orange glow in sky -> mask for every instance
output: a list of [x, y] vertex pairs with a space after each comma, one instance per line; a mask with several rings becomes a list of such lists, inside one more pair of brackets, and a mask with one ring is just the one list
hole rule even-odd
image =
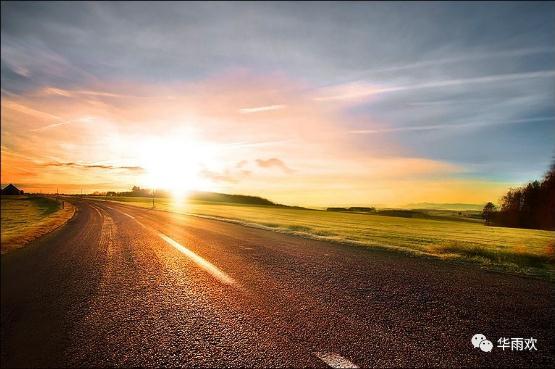
[[240, 72], [207, 80], [202, 84], [175, 86], [170, 89], [158, 89], [152, 86], [107, 86], [74, 91], [51, 87], [25, 95], [2, 99], [2, 181], [18, 183], [26, 190], [47, 192], [57, 188], [64, 192], [126, 190], [134, 185], [167, 189], [178, 197], [192, 190], [219, 191], [263, 196], [280, 203], [318, 206], [358, 204], [376, 204], [398, 205], [410, 202], [479, 202], [498, 197], [506, 187], [504, 183], [459, 179], [452, 176], [465, 170], [451, 163], [412, 156], [393, 141], [379, 135], [370, 138], [370, 149], [360, 150], [353, 145], [353, 136], [345, 126], [349, 124], [349, 118], [339, 114], [340, 100], [328, 104], [301, 92], [303, 87], [281, 78], [261, 78]]
[[483, 204], [497, 201], [508, 189], [541, 178], [552, 162], [555, 137], [555, 62], [554, 29], [551, 25], [552, 4], [490, 7], [428, 5], [436, 11], [417, 16], [422, 4], [355, 3], [337, 7], [334, 3], [241, 2], [210, 4], [199, 2], [138, 3], [130, 2], [80, 2], [70, 6], [62, 3], [2, 2], [1, 185], [12, 183], [29, 192], [82, 192], [127, 191], [136, 186], [169, 190], [177, 200], [194, 190], [262, 196], [280, 204], [310, 206], [397, 206], [418, 202]]

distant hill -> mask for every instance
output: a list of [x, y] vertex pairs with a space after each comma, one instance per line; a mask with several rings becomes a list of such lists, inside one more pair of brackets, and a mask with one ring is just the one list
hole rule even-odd
[[254, 205], [277, 206], [285, 206], [283, 205], [277, 204], [267, 199], [261, 197], [255, 196], [244, 195], [230, 194], [219, 193], [213, 192], [192, 192], [188, 197], [188, 199], [196, 201], [218, 202], [233, 203], [245, 204]]
[[403, 206], [403, 208], [409, 209], [444, 210], [482, 210], [485, 204], [477, 204], [455, 203], [432, 203], [424, 202], [422, 203], [413, 203]]
[[[285, 207], [285, 205], [277, 204], [267, 199], [261, 197], [255, 196], [232, 194], [219, 193], [213, 192], [195, 191], [188, 194], [187, 199], [195, 201], [233, 203], [254, 205], [277, 206]], [[152, 197], [152, 190], [135, 186], [133, 186], [132, 190], [121, 192], [109, 191], [104, 195], [111, 196], [134, 197]], [[172, 197], [171, 193], [162, 189], [156, 190], [156, 198]], [[100, 193], [96, 193], [92, 195], [103, 195]]]
[[298, 209], [303, 210], [308, 208], [297, 206], [293, 206], [276, 203], [264, 198], [256, 196], [234, 194], [230, 194], [211, 192], [192, 192], [187, 198], [194, 201], [218, 202], [250, 205], [267, 206], [272, 206], [285, 208], [292, 209]]
[[[299, 206], [291, 206], [275, 203], [265, 198], [257, 196], [234, 194], [229, 194], [213, 192], [196, 191], [188, 194], [186, 199], [193, 201], [216, 203], [224, 203], [239, 204], [261, 206], [271, 206], [292, 209], [307, 209]], [[149, 198], [152, 197], [152, 190], [135, 186], [133, 186], [132, 190], [123, 192], [109, 191], [103, 193], [97, 192], [88, 195], [90, 196], [123, 197], [145, 197]], [[155, 192], [155, 198], [167, 198], [172, 197], [171, 192], [161, 189], [160, 189]]]
[[377, 210], [373, 207], [351, 207], [347, 208], [341, 207], [329, 207], [325, 210], [329, 211], [344, 212], [366, 213], [371, 213], [376, 211]]

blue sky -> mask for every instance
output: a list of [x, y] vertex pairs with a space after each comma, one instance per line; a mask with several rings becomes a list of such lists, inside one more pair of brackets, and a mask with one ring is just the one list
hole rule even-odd
[[[322, 110], [332, 108], [336, 126], [361, 156], [392, 156], [394, 151], [403, 156], [448, 163], [458, 168], [450, 177], [518, 184], [541, 176], [553, 159], [555, 142], [555, 8], [554, 2], [406, 3], [319, 2], [168, 3], [21, 3], [2, 3], [2, 98], [21, 98], [49, 88], [74, 91], [111, 88], [109, 94], [132, 83], [172, 92], [177, 85], [200, 85], [238, 71], [256, 80], [267, 78], [280, 81], [274, 87], [282, 93], [318, 100]], [[283, 107], [287, 104], [274, 96], [262, 105]], [[8, 139], [7, 147], [17, 151], [16, 144]]]

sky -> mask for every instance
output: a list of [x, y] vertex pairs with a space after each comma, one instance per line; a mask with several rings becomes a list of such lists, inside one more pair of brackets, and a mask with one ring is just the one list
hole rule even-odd
[[311, 206], [375, 205], [392, 206], [422, 202], [451, 203], [481, 203], [498, 200], [507, 189], [543, 176], [555, 154], [555, 2], [440, 3], [286, 2], [200, 3], [2, 2], [1, 49], [1, 183], [13, 183], [28, 191], [72, 193], [128, 189], [132, 186], [167, 188], [176, 194], [196, 190], [259, 195], [283, 204]]

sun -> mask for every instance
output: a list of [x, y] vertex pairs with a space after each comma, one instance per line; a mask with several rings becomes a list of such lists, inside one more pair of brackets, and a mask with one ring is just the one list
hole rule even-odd
[[150, 188], [167, 190], [171, 192], [174, 198], [178, 199], [182, 198], [188, 193], [199, 188], [202, 184], [202, 179], [200, 176], [202, 169], [202, 161], [205, 156], [206, 146], [194, 139], [189, 135], [180, 133], [165, 137], [155, 137], [146, 139], [140, 145], [140, 163], [145, 172], [143, 179], [143, 183]]

